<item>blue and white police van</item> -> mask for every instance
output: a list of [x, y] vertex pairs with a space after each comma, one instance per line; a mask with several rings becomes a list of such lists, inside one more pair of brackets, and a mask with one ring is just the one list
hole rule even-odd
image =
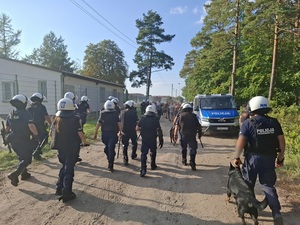
[[198, 117], [199, 121], [202, 126], [204, 133], [210, 133], [208, 134], [217, 133], [225, 133], [238, 134], [239, 130], [239, 116], [238, 109], [233, 96], [230, 94], [199, 94], [195, 96], [193, 103], [193, 107], [194, 113], [196, 113]]

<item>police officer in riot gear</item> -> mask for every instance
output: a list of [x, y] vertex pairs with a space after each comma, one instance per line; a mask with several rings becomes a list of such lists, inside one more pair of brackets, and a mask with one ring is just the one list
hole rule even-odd
[[[35, 93], [31, 96], [30, 100], [33, 102], [28, 106], [28, 111], [32, 113], [34, 123], [38, 131], [40, 140], [43, 141], [43, 146], [39, 146], [41, 147], [36, 150], [38, 151], [34, 151], [33, 156], [36, 160], [40, 160], [41, 158], [42, 151], [41, 151], [45, 144], [48, 143], [48, 134], [47, 127], [45, 123], [45, 120], [50, 126], [51, 124], [51, 120], [48, 113], [46, 108], [42, 103], [44, 99], [43, 95], [39, 93]], [[39, 143], [35, 143], [35, 149], [38, 147]]]
[[135, 130], [137, 122], [139, 119], [137, 115], [137, 113], [134, 107], [133, 101], [128, 101], [124, 102], [124, 107], [125, 109], [121, 111], [120, 118], [122, 126], [122, 130], [123, 134], [122, 136], [123, 152], [123, 163], [128, 166], [128, 152], [129, 140], [131, 140], [132, 145], [132, 149], [131, 158], [134, 159], [137, 157], [137, 152], [136, 154], [137, 148], [137, 137], [136, 130]]
[[115, 97], [111, 100], [114, 104], [114, 108], [118, 113], [120, 115], [121, 110], [118, 104], [119, 102], [118, 98], [115, 98]]
[[11, 105], [17, 109], [8, 115], [6, 122], [6, 131], [10, 133], [7, 142], [11, 144], [11, 146], [18, 156], [19, 162], [17, 169], [7, 176], [10, 179], [13, 186], [17, 186], [19, 182], [18, 176], [21, 175], [21, 180], [24, 180], [30, 177], [30, 173], [27, 172], [27, 166], [31, 163], [32, 159], [33, 143], [32, 145], [31, 136], [37, 142], [39, 142], [38, 132], [34, 124], [32, 116], [30, 112], [26, 108], [28, 100], [26, 96], [18, 94], [13, 97], [10, 101]]
[[101, 109], [99, 118], [95, 128], [94, 135], [94, 141], [95, 139], [96, 141], [99, 128], [101, 127], [101, 139], [105, 146], [104, 151], [107, 157], [108, 161], [108, 167], [109, 171], [113, 172], [114, 170], [115, 147], [115, 146], [118, 141], [118, 133], [121, 138], [122, 133], [122, 129], [121, 124], [119, 117], [119, 113], [115, 110], [115, 106], [113, 102], [109, 100], [107, 100], [104, 105], [104, 110], [102, 110]]
[[82, 126], [82, 128], [84, 128], [84, 124], [85, 125], [88, 113], [90, 113], [91, 109], [90, 110], [90, 105], [88, 104], [88, 100], [89, 100], [87, 96], [82, 96], [81, 99], [80, 103], [78, 104], [78, 108], [77, 112], [78, 111]]
[[268, 100], [262, 96], [256, 96], [249, 101], [249, 105], [251, 117], [242, 123], [239, 137], [236, 144], [236, 150], [234, 164], [238, 167], [241, 163], [240, 156], [244, 148], [245, 156], [244, 163], [242, 167], [242, 171], [243, 177], [246, 182], [253, 190], [256, 182], [257, 176], [259, 177], [259, 181], [267, 198], [269, 206], [272, 211], [272, 215], [274, 219], [274, 225], [283, 225], [283, 219], [280, 212], [281, 207], [275, 187], [276, 177], [275, 167], [283, 166], [285, 147], [285, 138], [280, 123], [274, 118], [265, 115], [271, 111]]
[[174, 133], [174, 138], [175, 142], [177, 141], [178, 137], [178, 130], [180, 134], [180, 140], [182, 159], [182, 163], [187, 166], [187, 147], [189, 147], [190, 163], [191, 168], [192, 170], [196, 170], [196, 165], [195, 161], [197, 152], [198, 145], [197, 143], [196, 136], [198, 133], [198, 138], [200, 139], [202, 135], [202, 128], [198, 120], [196, 115], [192, 112], [193, 110], [191, 105], [189, 104], [184, 104], [181, 111], [179, 116], [176, 122]]
[[54, 121], [55, 125], [55, 141], [58, 152], [58, 157], [59, 161], [62, 165], [59, 174], [58, 180], [56, 184], [57, 186], [55, 194], [62, 196], [58, 199], [66, 202], [77, 197], [72, 191], [73, 180], [74, 176], [74, 168], [77, 161], [78, 154], [80, 149], [80, 143], [82, 142], [84, 146], [88, 146], [85, 137], [83, 133], [81, 123], [80, 125], [79, 117], [75, 115], [75, 108], [72, 100], [68, 98], [62, 98], [57, 104], [57, 108], [58, 110]]
[[140, 176], [143, 177], [146, 175], [147, 171], [146, 166], [147, 168], [147, 155], [150, 149], [151, 165], [151, 170], [155, 170], [157, 167], [156, 163], [157, 145], [157, 135], [159, 138], [159, 147], [162, 148], [163, 146], [163, 135], [159, 120], [156, 114], [156, 110], [154, 106], [150, 105], [146, 107], [145, 113], [141, 118], [138, 123], [136, 127], [136, 130], [141, 132], [140, 133], [142, 138], [141, 155], [141, 165]]
[[[82, 126], [82, 122], [80, 118], [80, 115], [77, 103], [76, 103], [78, 99], [78, 96], [76, 95], [72, 92], [67, 92], [64, 94], [64, 98], [68, 98], [72, 100], [75, 110], [75, 116], [79, 117], [81, 126]], [[78, 155], [77, 161], [80, 162], [82, 161], [82, 158], [80, 158], [80, 152], [79, 150]]]

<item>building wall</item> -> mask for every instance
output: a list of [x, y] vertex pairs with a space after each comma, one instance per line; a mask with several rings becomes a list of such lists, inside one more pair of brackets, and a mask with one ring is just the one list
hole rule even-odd
[[[39, 83], [46, 83], [46, 93], [47, 91], [46, 99], [43, 103], [47, 108], [49, 114], [53, 115], [56, 111], [56, 104], [58, 100], [58, 96], [61, 96], [61, 73], [39, 67], [33, 66], [29, 64], [11, 60], [0, 58], [0, 115], [7, 115], [14, 108], [10, 105], [9, 101], [14, 95], [18, 94], [22, 94], [30, 98], [32, 94], [39, 91]], [[8, 85], [9, 83], [12, 84], [8, 89]], [[9, 88], [11, 92], [9, 94]]]
[[123, 87], [119, 86], [115, 86], [107, 83], [105, 82], [99, 82], [98, 80], [92, 81], [88, 80], [80, 79], [80, 76], [74, 77], [64, 76], [63, 80], [64, 86], [64, 93], [68, 91], [72, 91], [73, 92], [77, 95], [79, 104], [80, 99], [83, 95], [87, 96], [89, 98], [89, 102], [88, 102], [93, 112], [97, 112], [102, 109], [105, 102], [108, 98], [109, 96], [113, 96], [118, 98], [120, 107], [122, 107], [124, 102], [124, 91]]
[[[91, 78], [83, 77], [79, 75], [54, 70], [14, 60], [6, 59], [0, 57], [0, 114], [4, 119], [7, 114], [13, 110], [13, 108], [8, 101], [16, 94], [22, 94], [30, 98], [34, 92], [39, 92], [45, 95], [46, 99], [43, 103], [47, 108], [49, 115], [55, 115], [57, 102], [63, 97], [65, 92], [70, 91], [74, 92], [78, 97], [78, 103], [82, 95], [88, 96], [91, 108], [98, 116], [98, 111], [102, 108], [109, 95], [110, 96], [118, 97], [120, 107], [122, 107], [124, 102], [124, 88], [123, 86], [100, 80]], [[42, 93], [41, 89], [45, 91]]]

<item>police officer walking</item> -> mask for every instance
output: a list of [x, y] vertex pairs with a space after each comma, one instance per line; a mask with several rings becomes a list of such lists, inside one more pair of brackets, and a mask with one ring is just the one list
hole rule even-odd
[[47, 127], [45, 123], [45, 120], [50, 126], [51, 124], [51, 120], [46, 108], [42, 103], [44, 99], [43, 95], [39, 93], [35, 93], [31, 96], [30, 100], [33, 102], [28, 106], [28, 111], [32, 113], [34, 123], [38, 131], [39, 136], [39, 140], [43, 141], [42, 142], [42, 146], [39, 146], [40, 143], [35, 143], [35, 149], [36, 149], [33, 153], [33, 157], [37, 160], [41, 160], [42, 149], [48, 142], [48, 134]]
[[120, 115], [121, 110], [118, 104], [119, 102], [118, 98], [115, 97], [111, 100], [114, 104], [114, 108], [118, 113]]
[[[67, 92], [64, 94], [64, 98], [68, 98], [72, 100], [75, 110], [75, 116], [77, 116], [80, 120], [79, 120], [82, 127], [82, 120], [81, 122], [80, 115], [77, 103], [76, 103], [78, 99], [77, 95], [76, 95], [72, 92]], [[80, 150], [78, 153], [77, 161], [80, 162], [82, 161], [82, 158], [80, 158]], [[81, 144], [83, 143], [78, 143]], [[79, 139], [78, 141], [80, 141]]]
[[123, 134], [122, 134], [123, 154], [123, 163], [128, 166], [128, 152], [129, 140], [131, 140], [132, 145], [132, 149], [131, 158], [134, 159], [137, 157], [137, 152], [136, 154], [137, 148], [137, 136], [135, 128], [137, 123], [139, 119], [137, 115], [137, 113], [134, 107], [133, 101], [127, 101], [123, 104], [125, 109], [121, 111], [120, 118], [122, 126], [122, 130]]
[[105, 155], [106, 154], [108, 161], [108, 167], [109, 171], [113, 172], [114, 170], [115, 147], [115, 146], [118, 141], [118, 132], [120, 137], [122, 134], [122, 130], [121, 123], [119, 117], [119, 113], [115, 110], [115, 106], [113, 102], [109, 100], [107, 100], [104, 105], [104, 110], [102, 110], [101, 109], [99, 118], [95, 128], [94, 135], [94, 141], [95, 139], [96, 141], [99, 128], [101, 127], [101, 139], [105, 146], [104, 151]]
[[155, 170], [157, 167], [156, 163], [157, 145], [157, 135], [159, 138], [159, 147], [162, 148], [163, 146], [163, 135], [159, 120], [156, 114], [156, 110], [154, 106], [150, 105], [146, 107], [145, 113], [141, 118], [138, 123], [136, 127], [136, 130], [141, 132], [140, 133], [142, 138], [141, 155], [141, 165], [140, 176], [143, 177], [146, 175], [147, 171], [147, 155], [150, 149], [151, 165], [151, 170]]
[[88, 103], [88, 97], [86, 96], [82, 96], [81, 99], [80, 103], [78, 104], [78, 108], [77, 112], [78, 111], [82, 126], [82, 128], [84, 128], [84, 124], [85, 125], [88, 113], [92, 112], [91, 111], [90, 105]]
[[243, 122], [240, 130], [240, 134], [236, 144], [236, 150], [234, 163], [237, 167], [241, 164], [240, 156], [244, 148], [245, 152], [245, 156], [244, 163], [242, 167], [242, 171], [243, 177], [246, 182], [253, 190], [256, 182], [257, 176], [259, 177], [259, 181], [268, 200], [268, 204], [272, 211], [272, 215], [274, 219], [274, 225], [283, 225], [283, 219], [280, 212], [281, 208], [277, 193], [274, 186], [277, 178], [276, 177], [275, 167], [283, 166], [285, 147], [285, 138], [280, 123], [274, 118], [265, 115], [271, 111], [268, 100], [262, 96], [256, 96], [249, 101], [249, 103], [251, 118], [250, 118]]
[[84, 146], [88, 146], [80, 122], [79, 117], [75, 115], [75, 108], [72, 100], [68, 98], [64, 98], [58, 101], [57, 107], [58, 111], [54, 120], [55, 126], [55, 139], [56, 147], [58, 151], [58, 157], [59, 161], [62, 165], [60, 170], [58, 180], [56, 184], [57, 186], [55, 194], [62, 196], [58, 199], [66, 202], [76, 198], [76, 194], [72, 192], [72, 188], [74, 177], [74, 168], [76, 163], [80, 148], [81, 141], [84, 145]]
[[7, 142], [11, 144], [11, 146], [18, 156], [19, 162], [17, 169], [13, 172], [8, 175], [9, 180], [10, 178], [12, 186], [18, 186], [19, 180], [18, 178], [21, 174], [21, 180], [25, 180], [31, 176], [31, 174], [27, 172], [27, 166], [31, 163], [32, 159], [32, 153], [33, 147], [30, 136], [31, 137], [38, 142], [39, 140], [38, 132], [34, 124], [32, 116], [30, 112], [26, 108], [28, 100], [26, 96], [20, 94], [13, 97], [10, 101], [11, 105], [17, 109], [8, 115], [6, 122], [6, 133], [11, 132], [8, 137]]
[[196, 165], [195, 160], [197, 152], [198, 144], [196, 138], [197, 132], [198, 134], [198, 138], [200, 139], [202, 135], [202, 128], [198, 120], [196, 115], [191, 111], [193, 110], [191, 105], [189, 104], [185, 104], [182, 108], [181, 112], [175, 126], [174, 134], [174, 138], [175, 142], [177, 141], [178, 137], [178, 130], [180, 134], [180, 140], [182, 159], [182, 163], [187, 166], [187, 147], [189, 147], [190, 161], [190, 165], [192, 170], [196, 170]]

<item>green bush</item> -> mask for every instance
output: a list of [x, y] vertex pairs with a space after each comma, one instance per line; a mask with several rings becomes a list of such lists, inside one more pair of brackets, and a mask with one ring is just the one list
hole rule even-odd
[[281, 123], [285, 137], [286, 143], [285, 165], [281, 171], [291, 177], [299, 177], [300, 173], [300, 134], [299, 136], [300, 130], [300, 106], [293, 105], [288, 107], [274, 108], [270, 115], [271, 116], [277, 118], [280, 123]]

